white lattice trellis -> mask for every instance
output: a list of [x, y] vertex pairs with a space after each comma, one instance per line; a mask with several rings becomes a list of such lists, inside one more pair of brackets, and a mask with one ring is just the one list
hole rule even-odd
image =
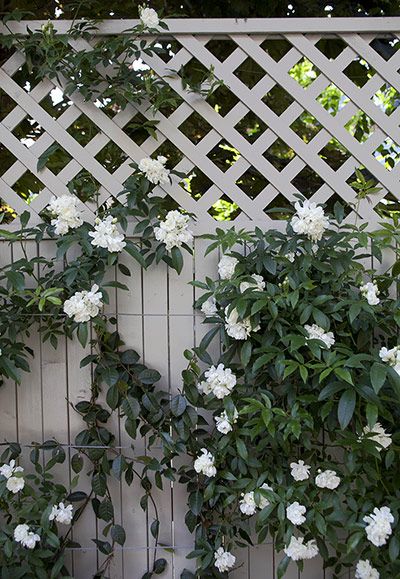
[[[234, 222], [241, 226], [272, 226], [272, 219], [263, 211], [279, 193], [290, 201], [298, 191], [293, 182], [306, 166], [324, 181], [312, 198], [321, 203], [336, 195], [348, 202], [354, 201], [354, 191], [348, 182], [356, 167], [363, 167], [376, 177], [382, 189], [374, 198], [375, 205], [390, 192], [397, 197], [399, 186], [399, 166], [387, 167], [373, 154], [383, 142], [400, 143], [399, 109], [388, 116], [372, 98], [383, 85], [392, 87], [400, 92], [400, 51], [386, 61], [371, 45], [371, 40], [391, 33], [395, 46], [400, 28], [400, 19], [353, 19], [307, 20], [307, 30], [302, 21], [258, 20], [246, 22], [169, 20], [169, 31], [161, 33], [160, 37], [173, 39], [177, 47], [167, 64], [158, 56], [144, 56], [144, 61], [169, 84], [182, 100], [169, 117], [159, 112], [154, 116], [147, 106], [130, 104], [111, 119], [102, 109], [74, 93], [62, 114], [56, 119], [41, 106], [41, 102], [57, 86], [54, 81], [44, 80], [28, 91], [12, 78], [24, 63], [24, 56], [16, 51], [0, 69], [0, 88], [15, 102], [15, 106], [0, 123], [0, 141], [17, 160], [0, 177], [0, 197], [19, 213], [28, 208], [36, 222], [52, 194], [59, 195], [67, 192], [67, 184], [84, 168], [100, 183], [100, 202], [119, 193], [132, 170], [129, 164], [155, 152], [162, 143], [169, 142], [184, 155], [175, 168], [187, 174], [194, 169], [200, 170], [212, 183], [197, 202], [177, 181], [157, 193], [170, 195], [179, 205], [197, 216], [197, 232], [202, 233], [214, 227], [215, 222], [209, 212], [210, 207], [226, 193], [242, 212]], [[193, 59], [208, 68], [213, 65], [215, 74], [236, 97], [237, 102], [224, 117], [203, 98], [183, 89], [179, 75], [171, 75], [171, 70], [178, 70]], [[157, 120], [157, 139], [149, 137], [140, 146], [122, 130], [139, 113], [150, 120]], [[72, 158], [56, 176], [48, 167], [37, 171], [38, 157], [56, 142]], [[33, 173], [44, 185], [43, 190], [27, 204], [12, 187], [27, 170]], [[194, 112], [201, 116], [212, 128], [196, 145], [179, 128]], [[240, 152], [237, 160], [224, 173], [208, 155], [223, 140]], [[280, 171], [263, 155], [278, 138], [294, 152], [293, 159]], [[112, 174], [95, 157], [110, 142], [114, 143], [127, 155], [125, 160]], [[374, 125], [373, 133], [363, 142], [359, 142], [345, 126], [359, 111], [363, 111]], [[96, 127], [97, 134], [83, 147], [67, 130], [84, 113]], [[333, 137], [347, 150], [348, 159], [335, 171], [319, 153]], [[12, 132], [27, 117], [34, 119], [42, 129], [42, 135], [28, 148]], [[290, 126], [306, 111], [321, 125], [321, 130], [307, 143]], [[320, 73], [306, 89], [300, 85], [288, 72], [304, 58], [311, 62]], [[280, 116], [261, 99], [278, 84], [294, 100]], [[237, 182], [249, 169], [257, 171], [267, 180], [264, 189], [251, 199]], [[267, 127], [254, 142], [249, 142], [236, 126], [251, 111]], [[317, 99], [332, 84], [344, 94], [340, 109], [334, 117]], [[344, 73], [349, 64], [361, 60], [374, 72], [361, 89]], [[264, 74], [254, 86], [248, 86], [234, 72], [249, 58], [261, 68]], [[329, 59], [318, 48], [318, 41], [328, 34], [344, 41], [344, 50], [334, 59]], [[266, 38], [284, 38], [291, 47], [277, 63], [261, 45]], [[234, 49], [222, 63], [206, 46], [213, 38], [227, 38], [234, 43]], [[99, 26], [98, 36], [121, 32], [134, 23], [110, 21]], [[366, 202], [360, 208], [361, 216], [373, 224], [378, 219], [373, 205]], [[90, 44], [83, 40], [71, 40], [72, 49], [91, 50]], [[87, 220], [92, 219], [94, 207], [87, 203], [84, 207]], [[27, 23], [12, 23], [17, 32], [25, 32]], [[56, 29], [64, 32], [69, 22], [55, 22]], [[30, 22], [30, 29], [40, 28], [41, 22]]]

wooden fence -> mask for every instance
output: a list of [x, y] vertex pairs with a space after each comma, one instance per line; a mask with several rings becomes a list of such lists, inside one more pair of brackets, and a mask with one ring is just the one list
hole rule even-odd
[[[84, 168], [100, 183], [100, 203], [119, 193], [132, 170], [129, 164], [155, 152], [164, 142], [181, 151], [181, 158], [175, 168], [182, 172], [201, 171], [211, 183], [198, 200], [176, 182], [158, 189], [197, 217], [194, 258], [187, 257], [180, 277], [163, 265], [142, 272], [137, 266], [129, 283], [129, 292], [116, 291], [107, 310], [118, 318], [118, 328], [127, 344], [142, 353], [145, 363], [161, 371], [162, 385], [174, 393], [180, 386], [180, 373], [185, 364], [182, 352], [199, 343], [205, 329], [202, 317], [193, 312], [194, 290], [187, 282], [216, 275], [217, 254], [203, 258], [206, 242], [197, 236], [215, 229], [216, 223], [209, 210], [224, 194], [241, 209], [233, 224], [244, 228], [282, 226], [264, 211], [278, 195], [292, 201], [297, 192], [296, 177], [306, 168], [321, 178], [321, 184], [312, 196], [312, 201], [328, 202], [332, 197], [354, 202], [354, 190], [349, 183], [356, 168], [368, 169], [382, 188], [371, 203], [363, 201], [359, 214], [374, 227], [379, 219], [374, 207], [390, 194], [397, 198], [400, 185], [396, 143], [400, 143], [399, 108], [389, 115], [373, 99], [383, 85], [400, 91], [400, 51], [385, 59], [373, 41], [389, 37], [395, 48], [400, 30], [400, 18], [324, 19], [221, 20], [169, 20], [169, 31], [160, 33], [161, 40], [170, 39], [172, 47], [168, 63], [157, 56], [143, 58], [145, 62], [169, 83], [181, 101], [169, 115], [159, 112], [155, 116], [144, 106], [129, 105], [111, 118], [101, 108], [77, 95], [66, 100], [62, 113], [55, 117], [43, 104], [53, 90], [63, 90], [54, 80], [45, 80], [28, 89], [17, 79], [25, 58], [16, 50], [0, 69], [0, 90], [16, 104], [0, 117], [0, 146], [10, 154], [13, 161], [0, 169], [0, 197], [14, 209], [16, 216], [9, 229], [18, 227], [18, 214], [28, 209], [37, 223], [52, 194], [59, 195], [68, 192], [68, 183]], [[55, 437], [70, 449], [75, 435], [83, 426], [69, 404], [88, 397], [91, 378], [90, 368], [79, 369], [79, 363], [85, 353], [76, 341], [61, 340], [57, 351], [32, 334], [30, 341], [35, 353], [30, 372], [18, 386], [10, 382], [0, 388], [0, 439], [17, 440], [22, 444]], [[139, 505], [140, 489], [114, 483], [113, 490], [119, 520], [127, 530], [127, 543], [118, 551], [112, 566], [112, 579], [139, 579], [146, 569], [153, 547], [146, 517]], [[172, 484], [156, 497], [161, 509], [161, 542], [170, 549], [162, 553], [170, 563], [164, 576], [177, 579], [184, 568], [194, 568], [185, 558], [192, 547], [192, 538], [185, 528], [186, 496], [180, 485]], [[207, 100], [182, 88], [181, 80], [170, 73], [194, 60], [210, 68], [237, 100], [230, 110], [218, 112]], [[74, 538], [83, 546], [70, 554], [74, 578], [88, 579], [96, 570], [100, 557], [92, 540], [101, 533], [89, 508], [79, 522]], [[234, 575], [234, 579], [273, 579], [281, 556], [275, 552], [272, 542], [237, 554], [243, 565]], [[139, 113], [145, 118], [158, 120], [156, 140], [150, 136], [138, 145], [123, 129]], [[37, 169], [38, 158], [55, 142], [71, 158], [57, 174], [49, 168]], [[279, 138], [294, 152], [286, 167], [278, 169], [263, 153]], [[319, 132], [307, 143], [297, 134], [292, 125], [306, 110], [320, 126]], [[67, 131], [81, 115], [87, 115], [97, 132], [84, 146]], [[239, 152], [236, 161], [224, 171], [212, 161], [211, 151], [223, 141]], [[112, 172], [95, 157], [111, 142], [122, 150], [126, 158]], [[210, 130], [197, 143], [186, 136], [180, 127], [195, 112]], [[304, 57], [314, 65], [315, 77], [305, 88], [287, 73]], [[287, 578], [320, 579], [327, 577], [319, 561], [306, 562], [301, 574], [293, 564], [288, 570]], [[262, 98], [279, 85], [294, 102], [278, 115]], [[249, 141], [236, 126], [251, 111], [265, 128], [255, 141]], [[31, 196], [28, 205], [15, 185], [29, 170], [41, 184], [40, 194]], [[367, 115], [373, 128], [368, 138], [359, 140], [349, 129], [349, 121], [362, 110]], [[258, 82], [251, 87], [234, 73], [249, 58], [263, 71]], [[347, 159], [338, 167], [332, 167], [321, 152], [332, 138], [340, 143]], [[40, 136], [31, 143], [15, 135], [15, 128], [29, 117], [42, 127]], [[265, 186], [255, 196], [240, 187], [240, 178], [250, 170], [266, 178]], [[366, 63], [371, 73], [363, 86], [357, 86], [345, 73], [352, 62]], [[342, 92], [337, 113], [325, 109], [318, 97], [332, 84]], [[322, 38], [342, 38], [344, 48], [333, 59], [318, 49]], [[111, 21], [100, 24], [98, 36], [120, 33], [135, 24], [131, 21]], [[288, 49], [277, 62], [262, 45], [264, 41], [275, 39], [284, 40]], [[230, 42], [230, 54], [221, 62], [210, 48], [213, 39]], [[29, 244], [30, 254], [53, 255], [53, 241], [45, 240], [39, 245]], [[386, 141], [393, 152], [393, 164], [383, 163], [376, 151]], [[4, 242], [0, 247], [1, 263], [19, 258]], [[120, 447], [130, 445], [116, 419], [115, 428]], [[94, 205], [81, 202], [88, 221], [94, 219]], [[71, 40], [72, 49], [91, 49], [85, 40]], [[27, 22], [9, 24], [16, 32], [26, 32]], [[57, 31], [64, 32], [70, 25], [67, 21], [54, 21]], [[139, 442], [135, 450], [145, 453], [145, 444]], [[30, 22], [30, 29], [40, 28], [41, 22]], [[63, 471], [59, 474], [67, 479], [71, 475]]]

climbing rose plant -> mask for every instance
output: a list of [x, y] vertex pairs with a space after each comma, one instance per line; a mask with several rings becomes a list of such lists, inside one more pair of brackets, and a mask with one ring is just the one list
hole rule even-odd
[[[390, 247], [397, 235], [389, 224], [375, 234], [342, 222], [342, 207], [335, 206], [336, 219], [329, 220], [322, 207], [300, 200], [285, 232], [257, 230], [253, 233], [217, 230], [208, 251], [220, 249], [219, 279], [193, 282], [203, 293], [196, 303], [210, 328], [197, 348], [186, 352], [190, 364], [183, 374], [185, 399], [206, 417], [185, 441], [193, 462], [180, 469], [180, 480], [189, 486], [189, 508], [185, 521], [196, 537], [196, 549], [189, 555], [198, 559], [201, 576], [219, 577], [235, 568], [235, 547], [271, 540], [284, 555], [278, 567], [278, 577], [283, 577], [292, 560], [302, 569], [303, 561], [320, 555], [338, 578], [350, 567], [360, 579], [395, 576], [400, 573], [398, 515], [400, 503], [398, 476], [400, 463], [399, 432], [400, 368], [397, 355], [400, 318], [396, 279], [391, 270], [379, 273], [370, 267], [372, 257], [379, 266], [383, 247]], [[237, 248], [246, 245], [246, 256]]]

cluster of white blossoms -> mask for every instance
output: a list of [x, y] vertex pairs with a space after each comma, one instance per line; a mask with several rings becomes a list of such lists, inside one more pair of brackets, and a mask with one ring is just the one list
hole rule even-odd
[[228, 571], [234, 566], [236, 561], [236, 557], [229, 552], [224, 550], [223, 547], [219, 547], [214, 555], [215, 560], [214, 564], [221, 573]]
[[312, 467], [306, 464], [305, 464], [303, 460], [299, 460], [298, 462], [294, 462], [290, 463], [291, 473], [292, 477], [297, 481], [301, 481], [306, 480], [309, 478], [310, 474], [309, 472], [311, 468]]
[[261, 329], [259, 325], [253, 328], [250, 318], [239, 319], [239, 315], [235, 307], [229, 314], [229, 305], [225, 309], [225, 328], [229, 336], [237, 340], [246, 340], [250, 335], [252, 331], [255, 332]]
[[207, 317], [211, 317], [217, 313], [217, 307], [215, 297], [211, 296], [202, 304], [201, 309], [202, 313]]
[[289, 505], [286, 509], [286, 516], [289, 521], [295, 526], [303, 524], [306, 520], [305, 514], [306, 512], [306, 506], [301, 505], [297, 500]]
[[167, 163], [167, 158], [163, 156], [158, 156], [156, 160], [149, 157], [143, 159], [139, 162], [138, 167], [141, 172], [144, 173], [146, 178], [152, 183], [157, 185], [160, 184], [167, 184], [170, 179], [170, 171], [165, 166], [166, 161]]
[[378, 298], [379, 292], [380, 294], [377, 284], [373, 282], [368, 282], [364, 285], [360, 286], [360, 291], [363, 297], [367, 299], [369, 305], [376, 305], [380, 303], [380, 299]]
[[[242, 494], [242, 497], [239, 503], [239, 507], [241, 512], [246, 515], [250, 516], [255, 514], [258, 507], [261, 510], [270, 505], [270, 503], [268, 499], [261, 494], [260, 499], [258, 505], [255, 500], [255, 496], [254, 491], [250, 491]], [[268, 484], [264, 483], [260, 488], [261, 489], [270, 491], [274, 490]]]
[[70, 194], [66, 194], [59, 197], [54, 196], [49, 203], [49, 210], [57, 217], [51, 220], [51, 225], [55, 226], [55, 231], [56, 235], [65, 235], [71, 229], [79, 228], [83, 222], [81, 212], [78, 208], [79, 199], [75, 196]]
[[394, 518], [389, 507], [384, 506], [380, 508], [375, 507], [372, 514], [364, 516], [363, 521], [367, 523], [365, 530], [369, 541], [373, 544], [378, 547], [385, 545], [389, 537], [392, 533], [391, 523], [394, 523]]
[[200, 450], [202, 454], [198, 456], [194, 462], [194, 467], [195, 471], [199, 474], [203, 474], [210, 478], [216, 476], [217, 470], [214, 464], [215, 462], [215, 458], [208, 450], [204, 448]]
[[9, 464], [3, 464], [0, 468], [0, 474], [7, 480], [6, 485], [7, 490], [15, 494], [22, 490], [25, 486], [25, 482], [22, 474], [24, 470], [21, 466], [15, 466], [15, 460], [11, 460]]
[[57, 505], [53, 505], [49, 518], [50, 521], [54, 520], [59, 523], [67, 525], [71, 524], [73, 516], [73, 505], [69, 505], [65, 506], [63, 502], [61, 502]]
[[355, 579], [380, 579], [380, 574], [377, 569], [371, 566], [369, 560], [360, 560], [357, 564], [355, 572]]
[[103, 305], [102, 301], [102, 293], [98, 291], [99, 287], [94, 283], [90, 291], [85, 291], [77, 292], [70, 298], [64, 302], [63, 310], [68, 317], [73, 317], [74, 321], [78, 323], [87, 322], [92, 318], [97, 316], [100, 310]]
[[337, 476], [336, 471], [332, 470], [327, 470], [320, 472], [315, 479], [315, 484], [320, 488], [326, 488], [330, 490], [333, 490], [339, 486], [341, 479]]
[[400, 346], [396, 346], [389, 350], [385, 347], [382, 347], [379, 353], [379, 355], [382, 361], [388, 363], [392, 367], [393, 367], [396, 373], [400, 375]]
[[326, 347], [329, 349], [333, 346], [335, 342], [334, 335], [332, 332], [325, 332], [325, 330], [316, 324], [311, 325], [305, 325], [304, 328], [308, 334], [308, 339], [316, 339], [320, 340], [325, 343]]
[[221, 259], [218, 264], [218, 271], [220, 278], [224, 280], [231, 279], [234, 274], [236, 266], [239, 262], [235, 257], [224, 255]]
[[29, 530], [29, 526], [26, 524], [20, 524], [15, 527], [14, 533], [14, 540], [19, 543], [24, 547], [31, 549], [35, 548], [36, 543], [40, 541], [40, 536], [32, 531]]
[[306, 543], [304, 543], [304, 537], [297, 538], [292, 535], [289, 545], [284, 547], [284, 553], [294, 561], [310, 559], [318, 555], [319, 551], [314, 539], [310, 540]]
[[392, 442], [392, 439], [390, 433], [389, 435], [378, 421], [371, 429], [368, 425], [364, 427], [363, 432], [364, 436], [367, 436], [369, 440], [373, 440], [374, 442], [378, 443], [376, 447], [378, 451], [382, 451], [384, 449], [388, 448]]
[[247, 289], [251, 288], [255, 289], [259, 291], [263, 291], [265, 288], [265, 282], [262, 276], [255, 274], [251, 276], [254, 281], [252, 282], [242, 282], [239, 287], [241, 293], [244, 293]]
[[159, 18], [157, 13], [154, 9], [147, 7], [139, 7], [139, 16], [142, 23], [144, 27], [149, 28], [156, 28], [159, 23]]
[[305, 200], [302, 205], [298, 202], [295, 203], [296, 214], [292, 218], [290, 223], [295, 233], [305, 235], [314, 242], [320, 241], [325, 230], [329, 225], [329, 219], [325, 216], [323, 208], [308, 200]]
[[119, 252], [126, 246], [125, 237], [118, 229], [116, 225], [117, 220], [110, 215], [102, 220], [97, 218], [95, 222], [94, 232], [89, 232], [89, 236], [93, 238], [91, 242], [93, 246], [107, 249], [110, 253]]
[[167, 213], [165, 220], [160, 222], [158, 226], [154, 228], [155, 237], [159, 241], [165, 244], [168, 251], [175, 247], [180, 247], [184, 243], [189, 244], [193, 239], [193, 233], [188, 229], [189, 217], [181, 214], [178, 210], [172, 210]]
[[230, 419], [226, 411], [224, 411], [218, 416], [214, 417], [216, 424], [217, 430], [223, 434], [227, 434], [233, 430], [233, 426], [237, 421], [238, 417], [238, 413], [235, 407], [232, 419]]
[[230, 394], [237, 382], [236, 376], [235, 375], [230, 368], [225, 368], [224, 364], [220, 364], [216, 367], [212, 365], [205, 373], [206, 380], [202, 382], [198, 385], [198, 390], [202, 393], [207, 395], [211, 393], [218, 399], [222, 399]]

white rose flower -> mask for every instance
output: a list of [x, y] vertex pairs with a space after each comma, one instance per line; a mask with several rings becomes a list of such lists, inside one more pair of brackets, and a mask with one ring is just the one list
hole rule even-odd
[[236, 266], [239, 262], [235, 257], [224, 255], [221, 259], [218, 264], [218, 271], [220, 278], [224, 280], [232, 278], [234, 274]]
[[201, 453], [194, 462], [194, 468], [197, 473], [201, 473], [205, 475], [210, 478], [216, 476], [217, 470], [215, 466], [214, 467], [215, 459], [214, 457], [206, 448], [201, 449]]
[[223, 411], [219, 416], [214, 417], [216, 424], [217, 430], [223, 434], [227, 434], [233, 430], [233, 426], [237, 421], [238, 417], [238, 413], [235, 407], [234, 411], [233, 418], [229, 419], [227, 412]]
[[183, 243], [188, 244], [193, 240], [193, 233], [188, 229], [189, 217], [181, 214], [178, 210], [174, 210], [168, 212], [164, 221], [161, 221], [158, 226], [154, 228], [155, 237], [160, 242], [165, 243], [167, 251], [169, 251], [174, 247], [181, 247]]
[[23, 477], [18, 477], [12, 476], [7, 479], [6, 487], [11, 493], [15, 494], [22, 490], [25, 486], [25, 482]]
[[202, 313], [207, 317], [211, 317], [217, 313], [218, 309], [217, 310], [216, 299], [212, 296], [211, 296], [202, 304], [201, 309]]
[[112, 253], [121, 251], [126, 245], [124, 240], [125, 236], [119, 232], [116, 226], [116, 220], [110, 215], [103, 220], [97, 219], [94, 228], [94, 232], [89, 232], [89, 236], [93, 238], [91, 244], [96, 247], [101, 247], [106, 249]]
[[291, 263], [293, 263], [295, 261], [296, 253], [294, 252], [290, 252], [284, 255], [284, 257]]
[[389, 435], [378, 421], [371, 429], [368, 425], [364, 427], [363, 432], [364, 436], [367, 436], [369, 440], [372, 440], [379, 444], [376, 447], [379, 452], [389, 447], [392, 442], [392, 439], [390, 433]]
[[251, 492], [244, 493], [243, 492], [242, 497], [239, 503], [239, 508], [242, 513], [249, 516], [254, 515], [257, 509], [257, 506], [254, 497], [254, 491], [249, 491]]
[[229, 552], [224, 550], [223, 547], [219, 547], [214, 555], [215, 559], [215, 563], [214, 564], [221, 573], [228, 571], [235, 565], [236, 557]]
[[[258, 507], [261, 510], [268, 506], [270, 503], [268, 499], [261, 494], [259, 502], [257, 505], [255, 498], [254, 490], [243, 494], [239, 504], [239, 508], [242, 513], [249, 516], [254, 515]], [[268, 484], [264, 483], [260, 488], [260, 489], [272, 491], [273, 489]]]
[[242, 282], [239, 287], [241, 293], [244, 293], [247, 289], [251, 288], [255, 289], [259, 291], [263, 291], [265, 288], [265, 282], [262, 276], [255, 274], [251, 276], [254, 281], [252, 282]]
[[57, 217], [51, 220], [51, 225], [55, 226], [55, 231], [56, 235], [64, 235], [71, 229], [75, 229], [82, 225], [83, 222], [79, 208], [78, 210], [79, 199], [75, 196], [70, 194], [66, 194], [59, 197], [53, 197], [49, 204], [49, 210]]
[[65, 506], [63, 502], [61, 502], [57, 505], [53, 505], [52, 510], [49, 516], [49, 520], [51, 521], [55, 519], [58, 523], [67, 525], [71, 524], [73, 516], [73, 505]]
[[385, 347], [382, 347], [379, 353], [379, 355], [382, 361], [388, 363], [392, 367], [393, 367], [396, 373], [400, 375], [400, 346], [396, 346], [389, 350]]
[[154, 9], [146, 7], [140, 7], [139, 9], [139, 13], [140, 19], [144, 27], [149, 28], [155, 28], [158, 26], [159, 22], [159, 18], [157, 13]]
[[306, 464], [305, 464], [303, 460], [299, 460], [297, 463], [295, 462], [290, 463], [291, 473], [292, 477], [297, 481], [301, 481], [306, 480], [308, 479], [310, 475], [309, 472], [311, 468], [312, 467]]
[[387, 540], [392, 533], [391, 523], [394, 523], [394, 518], [389, 508], [385, 506], [380, 508], [375, 507], [372, 513], [363, 517], [364, 522], [368, 523], [365, 529], [369, 541], [376, 546], [379, 547], [386, 544]]
[[199, 391], [207, 395], [211, 393], [217, 398], [221, 399], [230, 394], [233, 388], [235, 387], [237, 380], [235, 375], [230, 368], [225, 368], [223, 364], [219, 364], [217, 367], [211, 366], [205, 373], [206, 380], [199, 384], [198, 387]]
[[253, 328], [250, 318], [244, 318], [243, 320], [239, 320], [239, 316], [237, 311], [235, 307], [228, 315], [229, 307], [228, 305], [225, 309], [225, 328], [229, 336], [237, 340], [246, 340], [250, 336], [251, 332], [255, 332], [261, 329], [259, 325]]
[[24, 547], [31, 549], [33, 549], [38, 541], [40, 541], [40, 536], [32, 531], [29, 531], [29, 526], [26, 524], [20, 524], [15, 527], [14, 533], [14, 540], [19, 543]]
[[87, 322], [92, 318], [97, 316], [103, 304], [101, 300], [102, 298], [102, 293], [98, 291], [99, 287], [94, 283], [90, 291], [85, 291], [77, 292], [70, 298], [64, 302], [63, 311], [69, 317], [73, 317], [74, 321], [78, 323]]
[[292, 535], [289, 545], [284, 547], [284, 553], [294, 561], [310, 559], [318, 555], [319, 552], [314, 539], [304, 543], [304, 537], [297, 538]]
[[336, 475], [336, 471], [330, 470], [325, 470], [316, 476], [315, 480], [315, 484], [320, 488], [325, 488], [333, 490], [339, 486], [341, 478]]
[[329, 350], [335, 342], [334, 335], [332, 332], [325, 332], [325, 330], [319, 326], [315, 324], [311, 325], [305, 325], [304, 328], [308, 334], [308, 339], [316, 339], [320, 340], [325, 343], [326, 346]]
[[169, 183], [170, 179], [170, 171], [165, 166], [167, 159], [162, 156], [158, 156], [157, 159], [145, 158], [140, 161], [138, 165], [139, 171], [145, 174], [146, 178], [152, 183], [157, 185], [161, 184], [165, 184]]
[[298, 202], [295, 203], [296, 214], [292, 218], [290, 222], [294, 232], [298, 234], [304, 234], [315, 243], [316, 242], [321, 240], [325, 230], [329, 225], [329, 219], [325, 216], [323, 208], [308, 200], [305, 200], [302, 205]]
[[373, 568], [368, 560], [361, 560], [357, 563], [355, 575], [355, 579], [379, 579], [380, 575], [377, 569]]
[[306, 521], [306, 517], [304, 515], [306, 512], [306, 506], [301, 505], [296, 501], [289, 505], [286, 509], [286, 516], [289, 521], [294, 525], [301, 525]]
[[369, 305], [376, 305], [380, 303], [380, 299], [377, 296], [380, 294], [377, 284], [373, 282], [369, 282], [360, 287], [360, 291], [363, 297], [367, 299]]
[[9, 464], [3, 464], [0, 468], [0, 475], [4, 476], [7, 479], [11, 477], [15, 469], [15, 460], [11, 460]]

